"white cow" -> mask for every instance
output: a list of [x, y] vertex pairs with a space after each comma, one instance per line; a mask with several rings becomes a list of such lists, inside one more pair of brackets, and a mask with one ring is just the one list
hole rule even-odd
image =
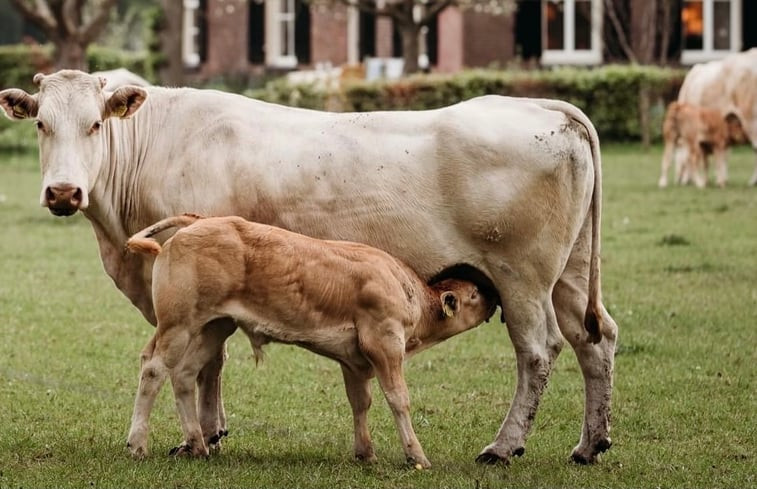
[[[757, 153], [757, 47], [746, 51], [729, 55], [723, 59], [695, 65], [687, 74], [679, 92], [678, 102], [719, 110], [728, 124], [730, 137], [735, 142], [742, 142], [745, 135]], [[757, 185], [757, 154], [756, 152], [755, 168], [748, 185]]]
[[[601, 167], [597, 133], [588, 118], [574, 106], [560, 101], [486, 96], [436, 110], [406, 112], [328, 113], [284, 107], [212, 90], [122, 87], [111, 94], [102, 90], [102, 80], [78, 71], [63, 71], [47, 76], [34, 76], [40, 92], [33, 95], [14, 88], [0, 92], [0, 104], [11, 119], [33, 119], [37, 123], [42, 173], [41, 203], [57, 216], [82, 211], [93, 225], [106, 271], [153, 325], [156, 321], [151, 298], [151, 259], [123, 252], [128, 236], [163, 218], [187, 212], [209, 215], [235, 215], [321, 238], [363, 242], [386, 251], [409, 264], [424, 280], [459, 277], [496, 291], [517, 356], [517, 387], [510, 409], [494, 441], [476, 459], [484, 463], [505, 462], [522, 453], [553, 364], [566, 338], [576, 353], [584, 377], [586, 397], [582, 436], [571, 457], [579, 463], [591, 463], [610, 446], [610, 407], [617, 326], [600, 302], [600, 261]], [[220, 355], [198, 376], [200, 420], [206, 442], [213, 442], [226, 431], [218, 380], [224, 357]]]

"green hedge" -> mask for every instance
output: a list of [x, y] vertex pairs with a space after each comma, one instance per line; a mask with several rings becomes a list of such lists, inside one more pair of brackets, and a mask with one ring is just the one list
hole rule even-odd
[[[32, 77], [39, 72], [51, 73], [54, 69], [52, 44], [34, 45], [18, 44], [20, 45], [6, 45], [0, 46], [0, 89], [12, 87], [22, 88], [28, 91], [34, 89]], [[142, 76], [151, 81], [155, 81], [154, 70], [150, 57], [145, 53], [134, 53], [90, 44], [87, 51], [87, 59], [90, 71], [100, 71], [123, 67]]]
[[[571, 102], [586, 112], [596, 126], [602, 140], [641, 140], [645, 131], [653, 139], [658, 139], [665, 104], [675, 97], [685, 74], [685, 70], [645, 66], [609, 65], [595, 69], [575, 68], [563, 68], [550, 70], [516, 71], [475, 70], [453, 75], [431, 75], [417, 76], [393, 82], [359, 82], [346, 85], [338, 93], [328, 93], [311, 85], [290, 86], [283, 80], [270, 83], [264, 89], [248, 93], [252, 96], [273, 102], [309, 108], [352, 111], [418, 109], [437, 108], [484, 94], [497, 94], [514, 96], [556, 98]], [[642, 118], [640, 99], [643, 95], [649, 98], [648, 113]]]

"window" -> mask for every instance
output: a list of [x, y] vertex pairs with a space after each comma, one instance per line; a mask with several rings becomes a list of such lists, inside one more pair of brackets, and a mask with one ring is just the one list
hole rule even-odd
[[297, 58], [295, 52], [295, 0], [266, 0], [266, 27], [266, 51], [266, 65], [281, 68], [295, 68], [297, 64]]
[[741, 2], [736, 0], [684, 0], [681, 16], [683, 41], [683, 50], [681, 59], [682, 63], [691, 64], [721, 58], [726, 54], [741, 49]]
[[542, 53], [541, 64], [597, 64], [601, 62], [601, 38], [602, 0], [542, 0], [543, 22], [543, 45], [547, 47]]
[[200, 0], [183, 0], [184, 14], [182, 30], [182, 59], [185, 66], [189, 68], [197, 68], [204, 61], [205, 55], [204, 28], [204, 16], [205, 4]]

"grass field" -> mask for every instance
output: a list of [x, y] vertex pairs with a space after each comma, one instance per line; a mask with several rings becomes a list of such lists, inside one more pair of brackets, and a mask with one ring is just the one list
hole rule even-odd
[[433, 467], [423, 471], [406, 469], [391, 415], [376, 385], [370, 422], [380, 462], [367, 468], [351, 460], [352, 421], [337, 364], [295, 347], [270, 345], [265, 362], [256, 368], [246, 339], [240, 333], [230, 339], [230, 358], [223, 377], [230, 433], [221, 453], [206, 460], [170, 459], [166, 454], [181, 438], [169, 385], [165, 385], [152, 416], [151, 457], [138, 463], [129, 457], [125, 443], [138, 376], [138, 353], [153, 331], [103, 272], [92, 230], [84, 217], [54, 218], [37, 204], [40, 182], [35, 155], [0, 155], [0, 448], [0, 487], [33, 487], [380, 487], [757, 487], [757, 382], [757, 189], [745, 187], [755, 158], [749, 149], [740, 149], [731, 156], [731, 183], [727, 189], [656, 188], [661, 148], [645, 153], [632, 146], [604, 147], [603, 289], [605, 302], [621, 328], [616, 367], [612, 438], [615, 444], [598, 465], [583, 467], [567, 462], [580, 433], [583, 403], [582, 380], [573, 352], [566, 346], [554, 370], [524, 456], [507, 467], [478, 466], [473, 459], [494, 436], [508, 408], [514, 388], [514, 354], [503, 326], [493, 321], [413, 358], [407, 364], [414, 425]]

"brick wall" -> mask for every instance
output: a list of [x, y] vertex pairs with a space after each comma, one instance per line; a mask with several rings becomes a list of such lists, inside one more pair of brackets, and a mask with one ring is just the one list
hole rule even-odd
[[347, 63], [347, 8], [343, 5], [334, 5], [329, 7], [317, 6], [311, 7], [311, 43], [312, 63], [331, 62], [335, 67]]
[[232, 74], [245, 73], [248, 68], [247, 54], [248, 28], [248, 13], [247, 0], [207, 0], [207, 58], [202, 68], [202, 73], [205, 77], [220, 74]]

